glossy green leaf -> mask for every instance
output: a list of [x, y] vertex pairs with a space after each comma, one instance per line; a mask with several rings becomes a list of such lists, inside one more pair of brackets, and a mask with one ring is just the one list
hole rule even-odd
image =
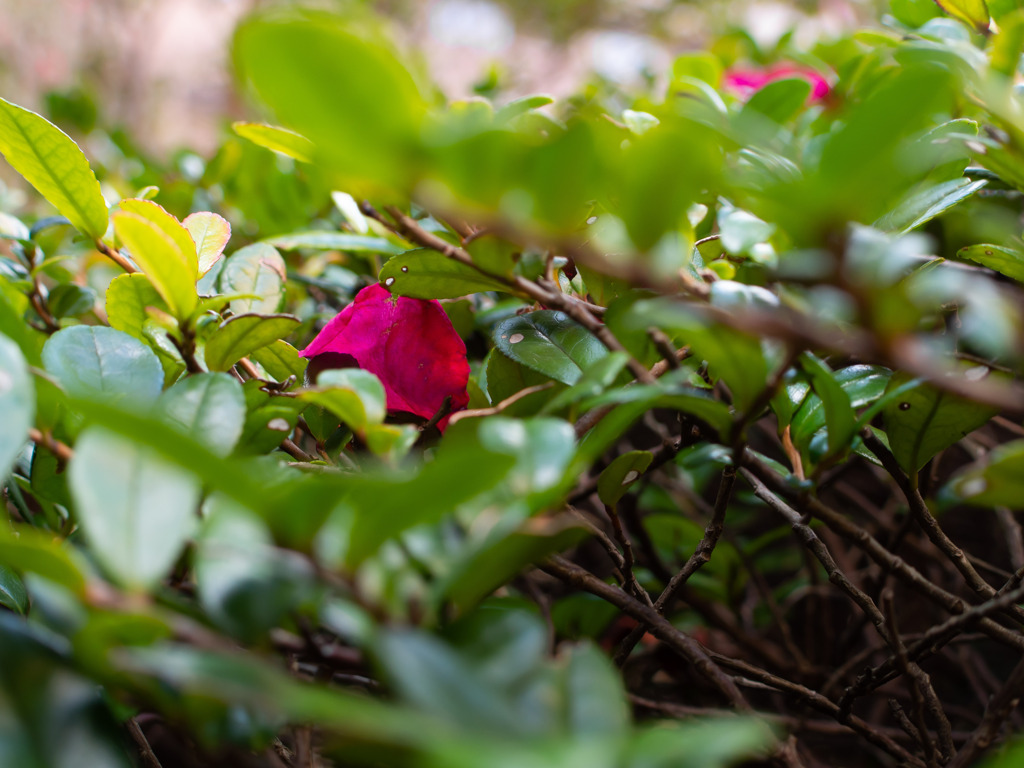
[[34, 424], [35, 406], [35, 390], [25, 359], [18, 346], [5, 336], [0, 335], [0, 422], [4, 425], [0, 432], [0, 483], [3, 482], [28, 438], [29, 428]]
[[[915, 473], [933, 456], [984, 424], [997, 413], [997, 409], [950, 394], [927, 384], [920, 384], [883, 408], [884, 425], [893, 454], [902, 468], [910, 474]], [[893, 389], [908, 381], [912, 377], [899, 373], [892, 376], [887, 389]]]
[[16, 613], [24, 615], [28, 607], [28, 596], [23, 583], [16, 573], [6, 566], [0, 564], [0, 605]]
[[[841, 385], [836, 376], [823, 361], [809, 353], [804, 353], [800, 358], [800, 365], [807, 375], [824, 415], [824, 422], [828, 429], [828, 449], [830, 453], [835, 453], [848, 444], [854, 434], [855, 418], [851, 398]], [[804, 406], [808, 409], [808, 418], [801, 419], [804, 407], [797, 413], [793, 423], [794, 441], [799, 445], [809, 438], [813, 432], [807, 432], [816, 421], [809, 414], [815, 408], [806, 401]]]
[[567, 731], [581, 738], [606, 738], [624, 735], [630, 731], [632, 717], [620, 674], [609, 658], [592, 643], [586, 642], [571, 647], [566, 654], [564, 673]]
[[422, 299], [454, 298], [484, 291], [503, 290], [507, 288], [504, 284], [485, 275], [473, 268], [429, 249], [417, 249], [392, 258], [383, 266], [377, 279], [394, 294]]
[[601, 358], [585, 370], [582, 377], [573, 385], [554, 396], [543, 408], [543, 413], [554, 413], [563, 408], [586, 398], [597, 396], [611, 386], [627, 364], [629, 357], [627, 352], [613, 352]]
[[103, 429], [92, 427], [83, 432], [76, 444], [74, 457], [69, 465], [69, 481], [80, 526], [94, 553], [109, 573], [126, 586], [145, 589], [153, 587], [169, 572], [193, 530], [201, 488], [196, 478], [149, 449]]
[[[837, 370], [830, 375], [838, 385], [846, 394], [852, 409], [861, 408], [874, 402], [885, 393], [891, 373], [888, 369], [870, 365], [856, 365]], [[815, 433], [826, 425], [826, 416], [828, 409], [822, 398], [817, 392], [808, 394], [807, 384], [797, 382], [787, 386], [789, 396], [798, 398], [795, 404], [797, 411], [792, 420], [792, 440], [798, 445], [805, 445]], [[842, 399], [833, 393], [833, 399], [839, 403], [839, 410], [842, 411]], [[823, 382], [819, 375], [819, 383], [828, 388], [827, 382]]]
[[51, 289], [47, 298], [47, 305], [51, 314], [56, 318], [76, 317], [84, 314], [92, 310], [96, 302], [96, 292], [91, 288], [66, 283], [58, 285]]
[[197, 374], [181, 380], [161, 395], [157, 405], [158, 411], [171, 423], [182, 428], [185, 432], [220, 455], [228, 455], [235, 446], [242, 432], [246, 416], [245, 397], [241, 386], [237, 380], [230, 375], [219, 373]]
[[353, 253], [377, 253], [391, 255], [403, 253], [406, 249], [393, 243], [385, 238], [366, 235], [341, 232], [311, 230], [272, 237], [263, 241], [277, 248], [288, 251], [301, 249], [320, 250], [335, 250]]
[[298, 319], [288, 315], [237, 314], [222, 323], [207, 341], [205, 349], [205, 361], [211, 371], [227, 371], [243, 357], [255, 350], [266, 346], [294, 331], [299, 325]]
[[93, 239], [102, 238], [106, 231], [108, 220], [107, 205], [100, 190], [100, 186], [84, 154], [70, 137], [40, 115], [0, 99], [0, 151], [15, 170], [23, 176], [32, 186], [82, 233]]
[[100, 326], [73, 326], [59, 331], [49, 338], [43, 349], [42, 358], [47, 371], [54, 376], [68, 394], [78, 397], [91, 397], [102, 396], [114, 402], [150, 403], [156, 400], [162, 389], [164, 378], [163, 370], [155, 354], [142, 342], [118, 330]]
[[541, 310], [507, 319], [494, 327], [492, 337], [498, 349], [512, 359], [563, 383], [572, 385], [582, 377], [583, 371], [608, 354], [608, 350], [594, 335], [560, 311]]
[[112, 219], [117, 236], [127, 247], [133, 258], [166, 302], [173, 315], [180, 320], [188, 317], [198, 302], [195, 285], [197, 272], [194, 250], [191, 256], [180, 248], [178, 243], [157, 224], [147, 218], [128, 211], [120, 211], [113, 214]]
[[960, 249], [957, 253], [958, 257], [968, 259], [1020, 282], [1024, 282], [1024, 252], [1011, 248], [988, 244], [977, 244]]
[[239, 121], [232, 124], [232, 129], [235, 133], [259, 146], [269, 149], [305, 163], [313, 162], [314, 145], [302, 135], [290, 130], [276, 126], [260, 123], [243, 122]]
[[915, 191], [892, 211], [874, 224], [881, 230], [903, 234], [912, 231], [967, 199], [989, 182], [985, 180], [972, 181], [963, 177], [932, 186], [920, 191]]
[[257, 298], [241, 298], [231, 301], [231, 310], [236, 314], [248, 313], [271, 314], [277, 312], [283, 299], [286, 276], [286, 267], [283, 259], [274, 247], [264, 243], [256, 243], [238, 250], [226, 259], [219, 278], [219, 285], [224, 294], [251, 294]]
[[282, 340], [277, 340], [268, 345], [252, 351], [248, 355], [252, 361], [262, 366], [267, 373], [277, 381], [282, 382], [293, 374], [301, 384], [308, 363], [308, 359], [300, 357], [295, 347]]
[[798, 77], [778, 79], [758, 89], [744, 105], [738, 118], [741, 123], [745, 120], [749, 120], [754, 113], [768, 118], [777, 123], [784, 123], [796, 116], [805, 105], [811, 92], [811, 84], [806, 79]]
[[198, 276], [201, 277], [207, 274], [221, 257], [231, 235], [231, 228], [229, 222], [218, 214], [204, 211], [191, 214], [183, 220], [182, 224], [192, 237], [197, 254], [198, 262]]
[[622, 497], [628, 492], [630, 488], [649, 467], [653, 459], [653, 454], [649, 451], [630, 451], [616, 457], [601, 473], [598, 479], [598, 495], [603, 503], [610, 506], [615, 506]]
[[386, 394], [383, 385], [377, 377], [368, 371], [356, 368], [324, 370], [318, 377], [316, 388], [305, 390], [301, 395], [302, 401], [315, 403], [329, 410], [355, 431], [364, 431], [368, 425], [382, 422], [386, 414]]
[[147, 307], [153, 307], [166, 311], [167, 305], [147, 277], [140, 273], [121, 275], [112, 280], [108, 287], [106, 295], [106, 311], [109, 324], [114, 328], [139, 339], [143, 339], [143, 328], [147, 319]]

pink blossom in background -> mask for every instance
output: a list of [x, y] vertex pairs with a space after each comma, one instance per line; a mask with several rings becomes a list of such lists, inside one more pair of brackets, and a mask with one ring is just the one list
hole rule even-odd
[[730, 69], [724, 74], [722, 84], [723, 90], [741, 98], [748, 98], [759, 89], [772, 82], [783, 79], [801, 78], [811, 83], [811, 92], [808, 98], [808, 103], [822, 100], [829, 94], [831, 86], [826, 78], [819, 72], [809, 67], [793, 64], [785, 63], [775, 65], [766, 69]]
[[[435, 415], [450, 395], [452, 412], [464, 408], [469, 400], [467, 386], [470, 370], [466, 356], [466, 348], [438, 301], [395, 296], [378, 283], [360, 291], [352, 302], [330, 321], [300, 355], [310, 359], [311, 370], [347, 367], [358, 367], [377, 375], [385, 388], [388, 410], [407, 412], [426, 419]], [[437, 426], [443, 431], [448, 421], [447, 415]]]

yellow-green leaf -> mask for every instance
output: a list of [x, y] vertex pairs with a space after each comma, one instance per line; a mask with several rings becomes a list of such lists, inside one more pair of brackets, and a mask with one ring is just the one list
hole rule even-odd
[[26, 179], [33, 187], [80, 231], [94, 239], [102, 237], [106, 231], [108, 220], [108, 211], [97, 180], [86, 157], [71, 138], [40, 115], [0, 99], [0, 150], [12, 167]]
[[245, 314], [235, 316], [221, 324], [207, 342], [205, 352], [205, 360], [211, 371], [226, 371], [243, 357], [255, 350], [268, 345], [293, 331], [300, 324], [297, 319], [289, 315], [268, 315]]
[[267, 124], [246, 122], [234, 122], [232, 127], [236, 134], [260, 146], [274, 151], [303, 162], [311, 162], [314, 149], [314, 145], [302, 135], [287, 129]]
[[990, 17], [985, 0], [935, 0], [937, 5], [948, 14], [962, 21], [983, 34], [988, 33]]
[[146, 219], [159, 228], [163, 233], [169, 237], [180, 253], [180, 260], [187, 264], [193, 276], [193, 281], [198, 280], [198, 260], [196, 244], [189, 230], [171, 214], [156, 203], [148, 200], [138, 199], [126, 199], [119, 202], [119, 207], [124, 211], [136, 214]]
[[147, 316], [146, 307], [155, 307], [165, 311], [167, 306], [146, 275], [138, 273], [120, 275], [110, 282], [106, 294], [106, 309], [109, 325], [138, 339], [144, 339], [143, 330]]
[[203, 211], [191, 214], [183, 220], [182, 224], [190, 234], [194, 242], [198, 257], [198, 271], [199, 277], [205, 275], [221, 257], [231, 235], [231, 228], [229, 222], [218, 214]]
[[132, 212], [120, 211], [113, 214], [112, 219], [116, 233], [167, 304], [172, 313], [180, 320], [188, 317], [197, 304], [198, 298], [195, 286], [195, 262], [190, 264], [174, 240], [157, 225], [149, 219]]

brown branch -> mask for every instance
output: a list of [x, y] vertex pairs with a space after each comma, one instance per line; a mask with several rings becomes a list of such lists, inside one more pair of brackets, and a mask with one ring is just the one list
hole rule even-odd
[[[724, 467], [721, 478], [712, 515], [694, 552], [679, 572], [675, 574], [654, 603], [654, 610], [661, 614], [667, 612], [690, 577], [708, 562], [722, 534], [725, 516], [735, 482], [735, 467]], [[638, 626], [619, 644], [613, 655], [614, 662], [619, 665], [623, 664], [642, 637], [645, 631], [642, 626]]]
[[145, 763], [151, 768], [162, 768], [161, 763], [151, 747], [136, 718], [132, 717], [126, 722], [126, 726], [132, 738], [135, 742]]
[[29, 429], [28, 435], [30, 440], [36, 444], [47, 449], [57, 457], [60, 462], [65, 463], [69, 462], [73, 456], [73, 449], [64, 443], [54, 438], [49, 431], [43, 432], [33, 427]]
[[542, 563], [539, 567], [546, 572], [572, 585], [582, 589], [610, 603], [642, 624], [647, 626], [649, 632], [678, 653], [721, 692], [736, 710], [747, 713], [752, 711], [748, 702], [733, 680], [723, 672], [699, 643], [673, 625], [653, 608], [637, 600], [621, 589], [608, 584], [571, 562], [559, 557], [554, 557]]
[[98, 251], [106, 256], [117, 264], [125, 272], [130, 274], [140, 271], [135, 267], [123, 256], [115, 249], [98, 239], [94, 243]]
[[974, 763], [976, 757], [989, 747], [997, 736], [1005, 720], [1018, 705], [1024, 690], [1024, 659], [1020, 659], [1004, 685], [993, 697], [985, 711], [982, 721], [954, 759], [949, 764], [949, 768], [967, 768]]

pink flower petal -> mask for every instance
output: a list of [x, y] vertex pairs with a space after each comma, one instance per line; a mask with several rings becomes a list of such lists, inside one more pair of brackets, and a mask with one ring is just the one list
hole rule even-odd
[[831, 87], [827, 79], [819, 72], [809, 67], [788, 63], [774, 65], [768, 69], [730, 69], [723, 76], [722, 86], [724, 90], [740, 98], [748, 98], [755, 92], [769, 83], [782, 79], [801, 78], [809, 82], [812, 88], [808, 100], [808, 104], [824, 99], [830, 91]]
[[[388, 411], [404, 411], [429, 420], [440, 409], [446, 397], [451, 397], [452, 412], [466, 407], [469, 399], [467, 389], [469, 370], [465, 346], [438, 301], [394, 296], [378, 283], [360, 291], [351, 304], [342, 310], [300, 354], [310, 359], [327, 354], [328, 367], [336, 367], [342, 356], [349, 356], [357, 366], [378, 376], [385, 388]], [[438, 425], [442, 432], [448, 421], [446, 416]]]

